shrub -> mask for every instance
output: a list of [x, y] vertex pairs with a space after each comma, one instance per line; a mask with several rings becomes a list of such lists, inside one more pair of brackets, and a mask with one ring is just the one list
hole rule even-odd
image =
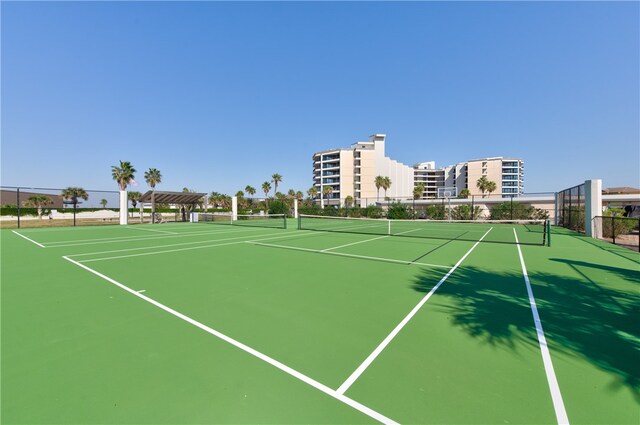
[[279, 200], [272, 200], [269, 204], [269, 208], [268, 212], [270, 215], [273, 214], [282, 214], [289, 215], [290, 210], [289, 206], [286, 202]]
[[474, 206], [472, 212], [471, 205], [460, 205], [455, 207], [451, 211], [451, 218], [454, 220], [476, 220], [480, 215], [480, 206]]
[[[549, 215], [547, 211], [520, 203], [505, 202], [492, 208], [490, 212], [490, 218], [493, 220], [516, 220], [539, 219], [548, 219]], [[584, 223], [584, 218], [581, 222]]]
[[388, 219], [408, 219], [412, 218], [412, 213], [411, 209], [408, 205], [398, 202], [394, 202], [389, 205], [387, 215]]

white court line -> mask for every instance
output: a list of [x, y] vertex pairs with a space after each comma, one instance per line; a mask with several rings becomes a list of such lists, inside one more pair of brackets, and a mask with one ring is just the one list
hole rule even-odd
[[532, 290], [525, 263], [515, 228], [513, 230], [516, 242], [521, 265], [536, 330], [544, 366], [558, 424], [569, 424], [568, 416], [564, 404], [548, 347]]
[[45, 248], [45, 246], [29, 238], [28, 237], [21, 234], [15, 231], [11, 231], [15, 234], [37, 245], [41, 247], [41, 248]]
[[214, 235], [228, 233], [240, 233], [246, 231], [253, 231], [264, 230], [264, 228], [258, 228], [244, 229], [244, 228], [240, 230], [218, 231], [199, 232], [179, 233], [174, 235], [138, 237], [132, 236], [112, 238], [107, 238], [84, 240], [52, 242], [47, 243], [47, 247], [52, 248], [89, 245], [108, 243], [119, 242], [141, 241], [180, 237], [191, 236]]
[[255, 245], [280, 248], [315, 253], [338, 256], [354, 258], [380, 261], [408, 265], [419, 265], [440, 268], [450, 268], [450, 266], [426, 263], [411, 261], [391, 259], [389, 258], [368, 256], [336, 252], [323, 250], [319, 250], [283, 245], [263, 243], [255, 241], [245, 241], [248, 243]]
[[280, 362], [224, 334], [197, 321], [181, 313], [122, 284], [84, 265], [63, 255], [64, 259], [115, 285], [137, 297], [151, 304], [224, 341], [273, 366], [301, 381], [344, 403], [366, 415], [384, 424], [398, 424], [395, 421], [354, 400], [349, 398], [319, 382]]
[[347, 379], [336, 391], [343, 395], [348, 389], [361, 375], [403, 328], [428, 300], [467, 257], [493, 228], [490, 228], [464, 255], [431, 290], [409, 313], [392, 331], [379, 345]]
[[[183, 248], [168, 250], [149, 252], [127, 255], [108, 257], [79, 261], [79, 263], [84, 263], [109, 260], [116, 259], [129, 258], [143, 256], [154, 255], [168, 253], [173, 252], [177, 252], [207, 248], [221, 246], [225, 246], [237, 244], [241, 244], [252, 241], [241, 240], [243, 241], [228, 242], [226, 243], [217, 243], [209, 245], [200, 246]], [[290, 238], [293, 236], [290, 234], [287, 235], [261, 238], [256, 241], [277, 239], [286, 238]], [[307, 232], [303, 236], [308, 234]]]
[[[202, 244], [215, 242], [219, 242], [231, 240], [242, 239], [246, 239], [247, 235], [242, 236], [210, 240], [199, 241], [179, 243], [163, 245], [147, 246], [146, 247], [130, 248], [114, 250], [102, 251], [86, 253], [71, 254], [66, 255], [69, 257], [76, 258], [82, 256], [86, 256], [111, 253], [135, 251], [156, 249], [157, 248], [163, 248], [179, 246], [190, 245]], [[267, 234], [255, 235], [251, 235], [252, 238], [258, 237], [269, 236], [274, 234], [272, 232]]]
[[178, 232], [173, 232], [161, 230], [144, 228], [145, 227], [139, 226], [125, 226], [128, 228], [132, 230], [141, 230], [145, 231], [154, 232], [160, 233], [177, 235], [178, 234], [182, 234]]
[[[354, 245], [372, 241], [390, 237], [391, 235], [383, 235], [385, 236], [381, 236], [365, 240], [342, 245], [334, 247], [321, 250], [320, 251], [320, 252], [325, 253], [329, 251]], [[395, 234], [392, 236], [395, 236], [416, 231], [421, 229], [412, 229], [414, 230], [410, 230]]]

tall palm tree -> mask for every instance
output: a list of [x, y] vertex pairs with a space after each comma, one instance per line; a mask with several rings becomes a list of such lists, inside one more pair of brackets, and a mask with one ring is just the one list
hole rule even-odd
[[266, 208], [268, 211], [268, 196], [270, 189], [271, 191], [271, 186], [270, 182], [264, 182], [261, 187], [262, 187], [262, 189], [265, 194], [265, 202]]
[[162, 176], [160, 171], [154, 168], [150, 168], [149, 170], [145, 172], [144, 176], [146, 183], [150, 186], [152, 190], [156, 190], [155, 189], [156, 184], [161, 183]]
[[311, 188], [307, 190], [307, 193], [310, 198], [315, 199], [315, 198], [318, 194], [318, 191], [316, 187], [311, 187]]
[[87, 192], [83, 188], [77, 187], [68, 187], [63, 189], [61, 194], [64, 199], [72, 200], [74, 219], [74, 227], [76, 224], [76, 213], [77, 205], [79, 202], [79, 198], [84, 200], [88, 200], [89, 196]]
[[127, 186], [134, 178], [134, 173], [137, 171], [133, 167], [130, 162], [126, 161], [119, 161], [121, 166], [112, 166], [112, 176], [114, 180], [118, 183], [119, 187], [122, 191], [126, 190]]
[[249, 185], [247, 185], [244, 190], [247, 195], [249, 195], [251, 197], [256, 193], [256, 189], [253, 187]]
[[[149, 170], [145, 172], [144, 176], [146, 183], [150, 186], [152, 191], [155, 192], [155, 186], [159, 183], [161, 183], [162, 176], [160, 171], [154, 168], [149, 168]], [[152, 222], [156, 221], [155, 220], [155, 199], [152, 195]]]
[[377, 201], [379, 201], [379, 195], [380, 187], [381, 189], [384, 185], [384, 177], [379, 175], [375, 177], [374, 181], [377, 191]]
[[387, 176], [386, 175], [383, 179], [382, 183], [382, 187], [385, 193], [385, 200], [387, 197], [387, 191], [391, 186], [392, 183], [389, 177]]
[[274, 193], [277, 193], [278, 189], [278, 184], [283, 181], [283, 179], [281, 175], [276, 173], [272, 175], [272, 180], [274, 184]]
[[303, 193], [301, 191], [297, 191], [296, 193], [295, 191], [295, 197], [298, 201], [302, 201], [302, 200], [304, 197]]
[[26, 200], [25, 204], [32, 207], [37, 208], [37, 212], [39, 219], [42, 219], [43, 207], [47, 205], [53, 204], [53, 202], [49, 196], [37, 194], [31, 196]]
[[[324, 197], [328, 200], [328, 198], [333, 192], [333, 190], [331, 186], [324, 186], [322, 190], [322, 193]], [[328, 201], [327, 204], [328, 206]]]
[[457, 197], [461, 199], [465, 199], [469, 197], [470, 196], [470, 192], [469, 189], [465, 188], [459, 192]]

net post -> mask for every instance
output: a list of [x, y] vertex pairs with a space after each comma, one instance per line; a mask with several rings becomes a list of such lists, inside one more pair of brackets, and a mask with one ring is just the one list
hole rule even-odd
[[283, 216], [283, 228], [286, 229], [287, 229], [287, 216], [285, 213]]
[[551, 229], [550, 220], [546, 220], [546, 226], [545, 224], [546, 231], [547, 247], [550, 247], [551, 245]]
[[232, 221], [236, 221], [237, 220], [238, 212], [238, 200], [237, 196], [233, 196], [232, 199], [232, 212], [231, 217], [232, 215]]
[[297, 219], [298, 223], [298, 230], [302, 230], [302, 222], [301, 224], [302, 216], [300, 215], [299, 214]]

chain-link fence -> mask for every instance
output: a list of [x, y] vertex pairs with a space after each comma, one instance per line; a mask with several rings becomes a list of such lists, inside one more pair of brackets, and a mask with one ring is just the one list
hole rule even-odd
[[[78, 187], [59, 188], [22, 187], [0, 186], [0, 228], [26, 228], [72, 226], [101, 225], [114, 225], [119, 224], [119, 191], [89, 190]], [[152, 223], [151, 208], [142, 209], [137, 201], [135, 192], [129, 192], [129, 224]], [[160, 221], [168, 222], [175, 221], [182, 221], [184, 217], [178, 206], [168, 205], [156, 205], [156, 218]]]
[[581, 184], [558, 192], [558, 225], [563, 227], [583, 233], [585, 233], [585, 185]]
[[595, 217], [596, 234], [601, 235], [601, 239], [622, 246], [638, 251], [640, 251], [640, 218], [621, 217], [612, 215], [613, 216], [601, 216]]

